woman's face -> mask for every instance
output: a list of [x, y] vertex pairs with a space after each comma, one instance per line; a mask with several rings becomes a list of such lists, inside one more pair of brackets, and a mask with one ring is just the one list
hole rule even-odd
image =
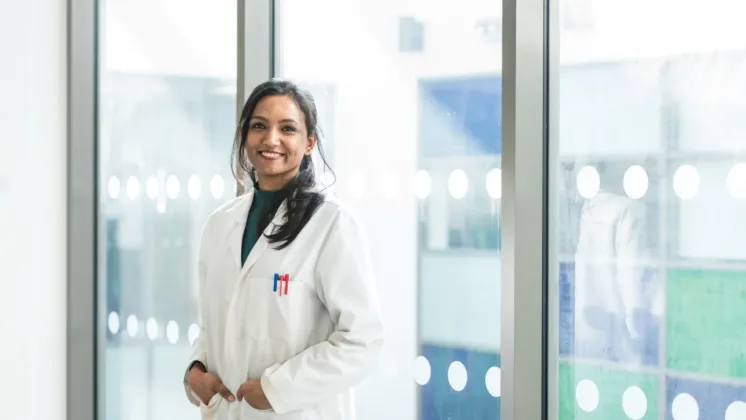
[[256, 174], [260, 189], [268, 191], [281, 189], [298, 173], [303, 157], [311, 153], [316, 142], [315, 137], [310, 137], [306, 129], [304, 114], [293, 99], [287, 96], [267, 96], [259, 101], [249, 122], [249, 126], [246, 142], [246, 150], [249, 160], [256, 170]]

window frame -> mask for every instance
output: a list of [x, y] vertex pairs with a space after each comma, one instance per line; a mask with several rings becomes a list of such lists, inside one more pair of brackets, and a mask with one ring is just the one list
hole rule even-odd
[[[557, 418], [548, 407], [556, 407], [556, 387], [547, 387], [547, 380], [556, 380], [556, 368], [549, 365], [547, 356], [556, 354], [557, 336], [548, 336], [548, 314], [556, 313], [557, 296], [548, 296], [548, 281], [559, 277], [555, 250], [550, 248], [557, 238], [549, 216], [558, 212], [549, 211], [549, 198], [555, 187], [548, 177], [550, 165], [558, 164], [557, 146], [550, 141], [557, 130], [558, 44], [559, 39], [558, 0], [505, 0], [503, 4], [502, 145], [503, 190], [501, 231], [502, 293], [501, 416], [502, 420]], [[104, 259], [99, 257], [100, 232], [98, 226], [99, 181], [98, 176], [98, 120], [99, 22], [101, 6], [99, 0], [68, 0], [68, 52], [67, 81], [68, 85], [67, 274], [67, 418], [87, 420], [106, 417], [102, 397], [105, 393], [104, 345], [106, 316], [100, 304], [106, 292], [102, 279]], [[282, 23], [276, 21], [275, 0], [238, 0], [238, 67], [237, 116], [253, 86], [274, 76], [278, 58], [275, 52], [282, 40], [275, 29]]]

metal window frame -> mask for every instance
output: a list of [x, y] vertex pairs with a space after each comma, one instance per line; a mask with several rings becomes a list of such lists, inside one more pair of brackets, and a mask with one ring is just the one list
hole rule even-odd
[[502, 283], [501, 420], [546, 420], [551, 408], [547, 392], [549, 341], [548, 316], [548, 282], [550, 277], [549, 196], [549, 141], [551, 116], [550, 97], [550, 77], [556, 77], [556, 72], [550, 71], [550, 30], [555, 26], [549, 24], [550, 12], [550, 0], [504, 0], [503, 5], [503, 138], [502, 265]]
[[97, 307], [99, 290], [97, 282], [98, 188], [97, 148], [98, 110], [98, 0], [67, 0], [67, 9], [67, 186], [67, 356], [67, 419], [93, 420], [99, 417], [100, 409], [97, 386], [99, 373], [98, 362], [103, 353], [99, 348]]
[[[557, 151], [549, 140], [551, 131], [556, 132], [557, 107], [555, 97], [557, 73], [557, 60], [556, 31], [555, 17], [558, 0], [506, 0], [503, 4], [503, 170], [502, 290], [501, 419], [506, 420], [525, 420], [555, 418], [556, 392], [546, 381], [555, 379], [556, 373], [547, 356], [555, 353], [556, 339], [547, 327], [547, 315], [554, 312], [556, 301], [548, 293], [548, 280], [556, 277], [551, 246], [555, 242], [548, 217], [557, 212], [549, 211], [550, 192], [554, 189], [547, 175]], [[99, 367], [105, 353], [98, 335], [105, 314], [99, 314], [98, 303], [102, 288], [98, 281], [98, 158], [97, 153], [98, 107], [98, 0], [68, 0], [68, 222], [67, 418], [82, 420], [104, 418], [100, 397], [103, 372]], [[275, 0], [238, 0], [238, 73], [237, 112], [254, 86], [274, 76], [276, 63]]]
[[[236, 114], [238, 119], [246, 100], [255, 86], [274, 77], [276, 65], [275, 58], [275, 0], [237, 0], [238, 8], [237, 77]], [[240, 184], [237, 184], [236, 194], [240, 196], [244, 192]]]

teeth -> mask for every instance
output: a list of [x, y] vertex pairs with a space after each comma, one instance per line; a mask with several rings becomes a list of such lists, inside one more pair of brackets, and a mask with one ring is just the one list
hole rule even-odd
[[280, 153], [272, 152], [261, 152], [262, 155], [270, 157], [279, 157], [280, 155]]

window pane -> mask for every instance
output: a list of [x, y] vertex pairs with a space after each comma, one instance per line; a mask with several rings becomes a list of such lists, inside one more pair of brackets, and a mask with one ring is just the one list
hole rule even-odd
[[100, 200], [99, 228], [101, 241], [99, 276], [103, 292], [100, 303], [105, 350], [102, 362], [105, 378], [99, 389], [107, 420], [199, 419], [199, 410], [188, 403], [181, 383], [195, 335], [197, 287], [196, 256], [205, 218], [220, 204], [230, 198], [235, 189], [228, 162], [235, 124], [236, 58], [236, 0], [221, 0], [206, 2], [191, 0], [112, 0], [101, 2], [101, 50], [99, 124]]
[[742, 1], [722, 0], [707, 2], [560, 0], [561, 20], [559, 96], [559, 125], [553, 132], [559, 161], [552, 162], [559, 171], [552, 226], [558, 234], [559, 281], [550, 282], [560, 300], [549, 324], [559, 338], [559, 353], [549, 356], [558, 373], [549, 387], [560, 398], [553, 410], [559, 420], [582, 419], [741, 419], [746, 417], [746, 217], [746, 60], [746, 33]]
[[293, 80], [311, 90], [320, 106], [326, 150], [332, 150], [330, 162], [337, 176], [334, 192], [358, 211], [369, 234], [376, 274], [380, 282], [387, 329], [386, 348], [376, 373], [356, 389], [358, 419], [499, 419], [500, 373], [500, 269], [501, 127], [501, 2], [493, 0], [441, 1], [283, 0], [276, 2], [279, 76]]

